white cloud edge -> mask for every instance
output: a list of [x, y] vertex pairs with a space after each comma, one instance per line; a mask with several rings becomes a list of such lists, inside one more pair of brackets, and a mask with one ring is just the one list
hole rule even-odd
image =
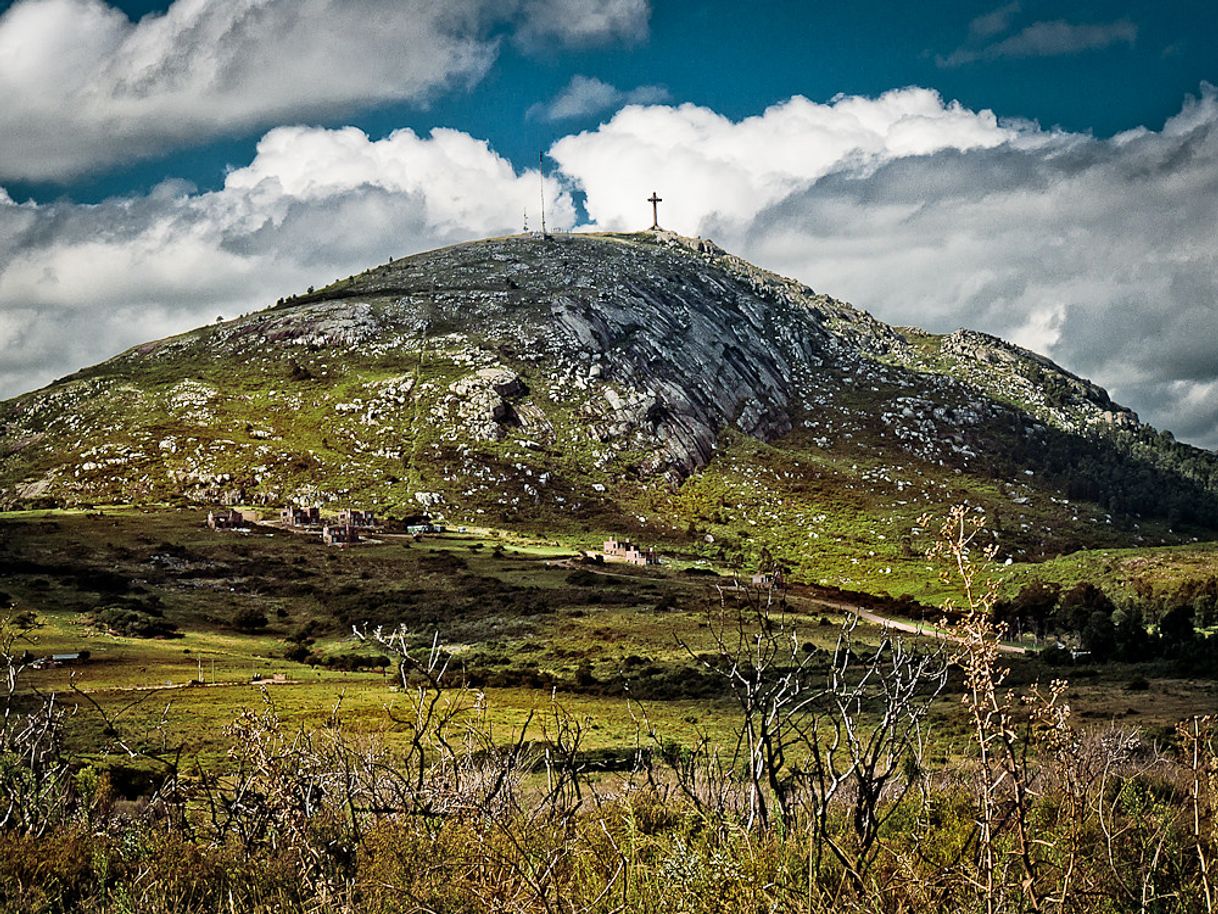
[[555, 96], [547, 101], [534, 104], [527, 109], [525, 118], [545, 121], [550, 123], [589, 117], [630, 105], [648, 105], [664, 103], [670, 100], [671, 94], [666, 87], [658, 85], [641, 85], [629, 90], [623, 90], [596, 77], [575, 74]]
[[650, 0], [332, 0], [175, 0], [165, 12], [152, 12], [135, 22], [104, 0], [20, 0], [0, 13], [0, 180], [63, 182], [92, 171], [208, 140], [240, 135], [282, 123], [340, 117], [383, 103], [405, 102], [423, 105], [440, 93], [480, 82], [495, 60], [505, 34], [523, 47], [563, 48], [642, 40], [647, 34]]
[[[548, 219], [555, 228], [575, 227], [570, 186], [584, 189], [596, 227], [634, 229], [650, 220], [644, 198], [654, 185], [665, 198], [660, 222], [689, 234], [710, 233], [731, 250], [866, 308], [887, 321], [945, 331], [963, 325], [997, 333], [1056, 357], [1072, 370], [1093, 377], [1154, 423], [1204, 446], [1218, 447], [1218, 412], [1208, 398], [1218, 375], [1194, 343], [1218, 336], [1218, 276], [1206, 268], [1205, 188], [1218, 187], [1218, 98], [1208, 85], [1159, 131], [1136, 129], [1106, 140], [1015, 124], [944, 101], [929, 90], [899, 89], [873, 99], [842, 97], [823, 105], [797, 97], [737, 122], [693, 105], [643, 106], [622, 110], [595, 130], [564, 137], [550, 150], [561, 170], [550, 177]], [[223, 189], [202, 194], [170, 182], [147, 196], [92, 206], [16, 204], [0, 189], [0, 380], [6, 393], [16, 393], [146, 339], [267, 304], [278, 296], [361, 269], [386, 257], [477, 236], [518, 230], [525, 209], [535, 225], [536, 171], [518, 172], [484, 142], [457, 131], [436, 130], [423, 138], [405, 130], [374, 141], [359, 131], [294, 127], [267, 131], [252, 162], [230, 174]], [[1193, 157], [1187, 169], [1170, 165], [1185, 147]], [[1197, 287], [1181, 299], [1181, 283]]]

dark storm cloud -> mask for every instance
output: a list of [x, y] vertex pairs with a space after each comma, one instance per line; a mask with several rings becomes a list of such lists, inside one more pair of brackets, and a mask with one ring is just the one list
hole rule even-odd
[[1209, 87], [1161, 132], [1138, 131], [1109, 140], [1035, 133], [995, 148], [903, 158], [864, 174], [847, 167], [758, 215], [739, 243], [755, 258], [868, 308], [884, 320], [945, 331], [964, 325], [994, 333], [1046, 353], [1076, 373], [1092, 377], [1148, 419], [1206, 447], [1218, 448], [1214, 403], [1218, 395], [1218, 263], [1213, 241], [1218, 232], [1218, 108]]

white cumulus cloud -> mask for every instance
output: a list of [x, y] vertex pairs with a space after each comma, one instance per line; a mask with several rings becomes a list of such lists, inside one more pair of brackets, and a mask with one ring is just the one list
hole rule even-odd
[[798, 97], [738, 122], [690, 105], [626, 109], [597, 129], [561, 139], [550, 151], [570, 180], [587, 194], [587, 211], [599, 227], [639, 230], [651, 221], [645, 197], [653, 187], [661, 196], [660, 224], [683, 233], [710, 235], [730, 250], [866, 308], [889, 322], [946, 331], [962, 326], [988, 331], [1046, 353], [1074, 372], [1092, 377], [1144, 417], [1204, 446], [1218, 448], [1218, 402], [1207, 396], [1218, 380], [1218, 265], [1218, 210], [1218, 92], [1208, 85], [1159, 131], [1137, 129], [1110, 139], [1042, 130], [1032, 123], [1003, 124], [988, 112], [972, 112], [921, 89], [901, 89], [873, 99], [843, 98], [824, 106]]
[[[437, 130], [423, 138], [406, 129], [375, 141], [356, 129], [331, 130], [295, 127], [274, 129], [263, 137], [254, 160], [230, 173], [222, 190], [198, 194], [179, 182], [169, 182], [144, 197], [113, 199], [97, 205], [19, 205], [0, 194], [0, 397], [16, 394], [138, 343], [268, 305], [278, 297], [339, 278], [392, 257], [476, 237], [519, 230], [523, 212], [537, 206], [537, 171], [519, 173], [482, 141], [453, 130]], [[547, 179], [547, 217], [555, 227], [570, 227], [575, 219], [572, 201], [553, 179]]]
[[1014, 138], [1015, 132], [998, 124], [993, 112], [971, 112], [927, 89], [913, 88], [890, 91], [877, 98], [841, 97], [826, 105], [798, 96], [736, 123], [708, 108], [691, 105], [628, 107], [596, 129], [560, 139], [549, 152], [587, 197], [585, 206], [592, 220], [606, 229], [638, 228], [645, 207], [641, 201], [653, 188], [668, 189], [661, 224], [686, 232], [711, 224], [739, 228], [761, 211], [810, 186], [834, 170], [846, 167], [861, 171], [894, 157], [995, 146]]
[[476, 83], [494, 62], [503, 28], [523, 41], [566, 46], [636, 38], [645, 33], [650, 9], [646, 0], [612, 0], [565, 13], [546, 0], [227, 0], [175, 0], [164, 13], [151, 14], [135, 22], [103, 0], [20, 0], [0, 15], [0, 179], [63, 180], [100, 167], [155, 154], [186, 143], [282, 123], [336, 115], [373, 104], [397, 101], [425, 102], [439, 91]]

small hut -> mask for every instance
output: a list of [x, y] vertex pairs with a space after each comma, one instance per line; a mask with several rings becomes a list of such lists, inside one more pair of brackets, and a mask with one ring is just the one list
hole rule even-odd
[[229, 530], [247, 526], [242, 513], [234, 509], [221, 509], [208, 512], [207, 523], [208, 527], [213, 530]]
[[328, 524], [323, 527], [322, 534], [323, 542], [327, 545], [345, 546], [360, 541], [360, 536], [356, 528], [349, 524]]

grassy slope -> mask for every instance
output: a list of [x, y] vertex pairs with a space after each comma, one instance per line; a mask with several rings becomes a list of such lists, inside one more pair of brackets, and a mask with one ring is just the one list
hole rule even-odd
[[[665, 683], [691, 666], [675, 634], [700, 642], [698, 621], [708, 585], [686, 576], [612, 569], [620, 575], [580, 587], [569, 583], [570, 568], [546, 565], [546, 560], [574, 552], [542, 542], [508, 542], [501, 556], [491, 553], [505, 538], [437, 538], [405, 547], [401, 541], [328, 551], [314, 539], [287, 533], [265, 536], [212, 533], [201, 526], [198, 512], [107, 511], [104, 517], [62, 513], [9, 516], [0, 521], [6, 554], [42, 563], [38, 570], [3, 574], [1, 587], [23, 608], [33, 608], [46, 623], [33, 649], [39, 654], [88, 648], [93, 656], [86, 665], [31, 673], [31, 682], [44, 689], [66, 689], [72, 679], [111, 710], [144, 699], [124, 715], [139, 728], [155, 722], [167, 701], [173, 704], [172, 726], [193, 748], [214, 753], [223, 743], [220, 730], [236, 706], [257, 705], [259, 695], [247, 684], [252, 673], [284, 673], [295, 684], [273, 688], [272, 694], [286, 717], [319, 723], [338, 698], [370, 731], [385, 727], [384, 705], [394, 700], [386, 678], [377, 673], [341, 673], [281, 659], [287, 634], [312, 619], [323, 623], [316, 647], [322, 654], [366, 649], [347, 640], [340, 618], [363, 602], [371, 613], [402, 620], [419, 632], [440, 628], [462, 664], [483, 677], [504, 674], [509, 681], [533, 670], [569, 691], [582, 662], [612, 690], [625, 669], [636, 684]], [[184, 637], [164, 640], [116, 637], [89, 628], [86, 615], [94, 606], [159, 595], [165, 616], [180, 626]], [[592, 745], [628, 745], [635, 728], [622, 697], [598, 695], [598, 687], [563, 696], [569, 710], [594, 714]], [[547, 688], [491, 687], [491, 707], [506, 721], [519, 720], [531, 708], [546, 709]], [[652, 713], [687, 734], [695, 720], [714, 719], [714, 701], [661, 701]], [[112, 569], [133, 582], [131, 592], [99, 594], [80, 581], [82, 571]], [[244, 605], [262, 609], [272, 622], [264, 634], [238, 634], [226, 622]], [[303, 560], [315, 573], [276, 593], [270, 581]], [[168, 684], [180, 686], [196, 677], [201, 660], [205, 678], [219, 687], [151, 690]], [[159, 556], [189, 554], [187, 564], [167, 570]], [[654, 610], [666, 598], [675, 608]], [[80, 738], [92, 742], [84, 725]]]
[[[999, 426], [982, 430], [988, 447], [970, 459], [951, 446], [910, 454], [881, 414], [907, 395], [924, 396], [950, 410], [969, 406], [968, 396], [931, 384], [921, 391], [918, 372], [960, 373], [967, 365], [941, 352], [942, 338], [911, 330], [902, 332], [912, 354], [898, 360], [915, 374], [827, 363], [793, 434], [770, 444], [725, 432], [715, 461], [679, 486], [632, 472], [648, 455], [629, 442], [600, 440], [589, 430], [589, 418], [540, 364], [504, 350], [502, 341], [436, 330], [424, 340], [402, 329], [368, 347], [260, 346], [240, 351], [241, 341], [265, 322], [306, 320], [311, 308], [358, 285], [361, 304], [373, 313], [396, 307], [379, 287], [396, 275], [394, 266], [375, 269], [281, 308], [144, 347], [78, 374], [47, 396], [30, 395], [0, 406], [0, 424], [25, 404], [39, 404], [17, 424], [26, 434], [0, 451], [0, 482], [48, 478], [79, 503], [184, 503], [242, 496], [272, 506], [295, 498], [402, 513], [418, 510], [417, 491], [444, 495], [443, 514], [453, 523], [488, 524], [570, 539], [618, 531], [696, 560], [752, 571], [767, 554], [818, 583], [933, 600], [943, 593], [921, 559], [921, 515], [964, 500], [985, 510], [1012, 562], [1033, 561], [1089, 548], [1186, 543], [1194, 531], [1168, 529], [1166, 524], [1110, 517], [1094, 504], [1069, 500], [1045, 479], [994, 455], [1018, 451]], [[513, 431], [499, 441], [463, 440], [441, 402], [452, 382], [471, 371], [468, 354], [482, 349], [520, 373], [551, 428]], [[1037, 387], [1012, 373], [1009, 385], [991, 393], [1026, 408]], [[429, 256], [402, 267], [410, 282], [425, 289]], [[236, 358], [214, 342], [223, 337], [241, 353]], [[937, 425], [929, 440], [934, 439], [952, 431]], [[527, 295], [517, 305], [537, 310]]]
[[[614, 567], [615, 576], [583, 580], [551, 562], [587, 540], [513, 538], [490, 534], [330, 550], [305, 537], [282, 533], [244, 536], [207, 531], [198, 512], [127, 509], [96, 516], [61, 512], [0, 517], [0, 542], [7, 562], [0, 587], [47, 622], [34, 649], [38, 653], [89, 648], [93, 658], [82, 667], [32, 672], [30, 682], [42, 689], [67, 689], [71, 678], [135, 733], [147, 738], [169, 704], [170, 738], [213, 760], [225, 747], [222, 729], [238, 707], [256, 707], [263, 699], [248, 683], [251, 673], [284, 673], [292, 682], [269, 690], [286, 719], [317, 726], [340, 698], [354, 727], [394, 739], [384, 708], [399, 700], [379, 673], [343, 673], [282, 660], [286, 635], [312, 619], [322, 624], [316, 649], [325, 654], [351, 651], [344, 620], [354, 613], [404, 621], [418, 632], [441, 628], [465, 669], [484, 680], [505, 683], [486, 688], [492, 720], [518, 724], [531, 709], [546, 711], [552, 682], [567, 710], [590, 719], [589, 748], [626, 748], [637, 738], [637, 725], [619, 691], [623, 675], [630, 679], [662, 734], [687, 742], [699, 728], [721, 733], [728, 705], [689, 686], [697, 672], [676, 639], [705, 647], [702, 610], [713, 594], [705, 580], [671, 567], [644, 571]], [[1215, 700], [1213, 685], [1156, 679], [1150, 692], [1124, 692], [1120, 687], [1134, 673], [1115, 666], [1098, 674], [1079, 673], [1074, 696], [1083, 715], [1131, 717], [1158, 726]], [[86, 614], [98, 605], [159, 596], [165, 616], [180, 625], [184, 637], [166, 640], [127, 639], [97, 632], [85, 625]], [[794, 607], [808, 641], [825, 644], [837, 630], [820, 622], [825, 607], [797, 599]], [[1180, 573], [1204, 554], [1197, 548], [1146, 552], [1163, 575]], [[226, 623], [236, 609], [251, 606], [264, 610], [271, 622], [265, 634], [238, 634]], [[98, 593], [86, 574], [111, 570], [130, 583], [125, 592]], [[98, 745], [96, 719], [82, 712], [74, 725], [80, 748]], [[1029, 661], [1017, 664], [1020, 679], [1057, 675]], [[197, 675], [200, 660], [206, 680], [221, 683], [203, 688], [181, 688]], [[13, 572], [12, 558], [40, 563]], [[581, 665], [598, 684], [578, 684]], [[951, 722], [941, 732], [950, 742], [958, 727]]]

